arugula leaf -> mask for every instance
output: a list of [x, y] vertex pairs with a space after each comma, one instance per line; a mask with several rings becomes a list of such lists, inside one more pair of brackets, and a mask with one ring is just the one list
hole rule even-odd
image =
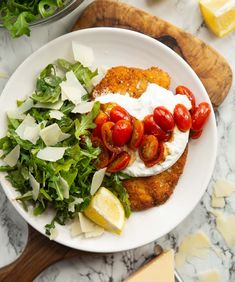
[[96, 68], [96, 70], [92, 72], [89, 68], [85, 67], [79, 62], [72, 64], [66, 60], [64, 59], [58, 59], [57, 62], [58, 66], [63, 70], [65, 71], [69, 71], [72, 70], [82, 85], [90, 92], [92, 88], [92, 78], [98, 75], [98, 71]]
[[[29, 36], [30, 35], [29, 22], [31, 22], [35, 20], [36, 18], [32, 13], [28, 12], [22, 12], [18, 17], [14, 24], [12, 24], [12, 25], [9, 29], [12, 37], [15, 38], [19, 37], [25, 34], [25, 35]], [[9, 24], [8, 22], [8, 26], [9, 28]]]
[[69, 169], [69, 173], [64, 172], [66, 171], [61, 171], [61, 175], [67, 182], [69, 187], [71, 187], [74, 182], [76, 178], [78, 173], [78, 169], [74, 168], [70, 170]]
[[61, 93], [61, 89], [59, 84], [63, 81], [62, 80], [59, 76], [56, 75], [56, 71], [54, 65], [50, 64], [42, 71], [37, 79], [36, 85], [36, 89], [32, 96], [32, 99], [38, 102], [45, 103], [54, 103], [58, 101]]
[[103, 185], [116, 195], [119, 199], [123, 206], [125, 212], [125, 216], [128, 218], [131, 214], [131, 209], [130, 205], [129, 196], [126, 190], [122, 184], [122, 180], [127, 179], [131, 178], [130, 177], [122, 173], [112, 173], [114, 174], [106, 175], [105, 176], [103, 181]]
[[88, 135], [89, 133], [88, 129], [94, 129], [96, 126], [94, 122], [92, 121], [95, 119], [99, 112], [100, 108], [100, 104], [99, 102], [95, 102], [91, 112], [86, 115], [82, 115], [81, 120], [80, 122], [77, 118], [74, 122], [75, 124], [75, 137], [79, 140], [82, 135]]
[[[65, 101], [60, 110], [65, 115], [59, 120], [51, 119], [49, 115], [50, 109], [32, 108], [27, 112], [39, 123], [50, 125], [55, 122], [62, 131], [70, 134], [70, 137], [63, 141], [59, 142], [54, 146], [62, 146], [67, 148], [62, 159], [55, 162], [46, 161], [36, 157], [39, 150], [45, 148], [45, 144], [40, 137], [35, 145], [27, 140], [23, 140], [16, 134], [15, 129], [19, 126], [20, 121], [16, 119], [8, 119], [8, 128], [7, 135], [0, 139], [0, 149], [4, 150], [4, 156], [18, 144], [20, 145], [20, 156], [18, 160], [17, 165], [13, 167], [5, 166], [0, 167], [0, 171], [7, 171], [7, 178], [10, 182], [22, 195], [17, 198], [26, 210], [29, 203], [34, 206], [33, 215], [40, 215], [50, 207], [55, 211], [55, 216], [50, 224], [46, 225], [46, 233], [50, 235], [50, 231], [55, 227], [54, 223], [65, 224], [67, 220], [74, 218], [77, 212], [83, 212], [89, 204], [92, 197], [90, 193], [91, 185], [93, 176], [96, 171], [96, 161], [101, 151], [99, 147], [93, 147], [91, 140], [91, 129], [95, 128], [94, 120], [100, 111], [100, 102], [95, 102], [91, 112], [87, 114], [75, 114], [71, 112], [74, 106], [71, 102]], [[64, 78], [57, 76], [55, 65], [49, 63], [41, 72], [37, 80], [35, 91], [32, 98], [36, 101], [43, 103], [52, 103], [56, 101], [60, 98], [60, 83]], [[127, 176], [120, 174], [111, 174], [110, 176], [106, 176], [104, 180], [105, 185], [119, 198], [125, 209], [126, 217], [130, 216], [130, 205], [127, 193], [121, 182]], [[93, 73], [85, 68], [79, 63], [71, 64], [66, 61], [61, 64], [66, 68], [73, 68], [83, 83], [86, 81], [86, 74], [90, 78]], [[40, 186], [39, 194], [37, 200], [33, 200], [32, 189], [29, 178], [30, 173], [36, 180]], [[64, 198], [64, 189], [61, 183], [61, 176], [68, 183], [69, 189], [69, 197]], [[70, 207], [73, 202], [74, 202], [72, 212]], [[18, 101], [18, 106], [23, 102]], [[88, 95], [85, 99], [90, 99]], [[83, 199], [78, 201], [75, 199]]]
[[45, 226], [45, 233], [50, 236], [51, 234], [51, 230], [55, 228], [55, 220], [53, 219], [51, 223], [46, 225]]
[[56, 13], [57, 9], [63, 7], [65, 1], [61, 0], [0, 0], [0, 20], [3, 21], [3, 25], [9, 30], [12, 37], [15, 38], [25, 35], [29, 36], [30, 32], [29, 23], [30, 23], [43, 17], [47, 17], [52, 15]]
[[14, 129], [10, 128], [8, 130], [7, 137], [9, 137], [9, 138], [12, 142], [12, 143], [16, 145], [17, 144], [19, 144], [21, 147], [22, 148], [26, 150], [29, 150], [33, 148], [33, 144], [29, 141], [25, 140], [22, 140], [17, 134]]

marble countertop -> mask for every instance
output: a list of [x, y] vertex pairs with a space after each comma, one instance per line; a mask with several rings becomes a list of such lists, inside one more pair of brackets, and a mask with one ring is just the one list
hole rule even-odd
[[[204, 231], [210, 238], [212, 242], [222, 250], [223, 256], [219, 257], [213, 252], [203, 259], [195, 258], [188, 260], [184, 266], [178, 269], [180, 273], [186, 282], [198, 281], [199, 274], [210, 269], [217, 269], [221, 274], [223, 282], [235, 281], [235, 251], [228, 248], [220, 234], [215, 228], [214, 218], [208, 211], [210, 204], [213, 183], [218, 179], [223, 178], [235, 182], [235, 152], [234, 148], [235, 140], [235, 86], [234, 84], [228, 96], [216, 113], [219, 139], [218, 154], [215, 169], [210, 183], [206, 192], [200, 202], [191, 214], [176, 229], [156, 242], [164, 247], [177, 249], [183, 238], [199, 229]], [[143, 247], [121, 253], [94, 256], [90, 255], [58, 263], [48, 268], [34, 280], [38, 282], [55, 281], [79, 281], [83, 282], [90, 281], [121, 281], [140, 266], [153, 254], [154, 242]], [[199, 12], [197, 0], [126, 0], [126, 2], [141, 8], [155, 15], [159, 16], [192, 33], [211, 45], [225, 57], [235, 72], [235, 32], [222, 39], [217, 38], [208, 31]], [[0, 70], [11, 75], [18, 65], [33, 52], [49, 41], [69, 31], [79, 13], [90, 1], [86, 1], [83, 5], [67, 17], [54, 24], [34, 28], [30, 38], [23, 37], [13, 41], [5, 30], [0, 29]], [[27, 226], [9, 203], [0, 186], [0, 267], [13, 261], [23, 251], [27, 238]], [[226, 200], [227, 202], [225, 210], [234, 213], [235, 209], [235, 194]], [[8, 78], [0, 78], [0, 93], [4, 87]]]

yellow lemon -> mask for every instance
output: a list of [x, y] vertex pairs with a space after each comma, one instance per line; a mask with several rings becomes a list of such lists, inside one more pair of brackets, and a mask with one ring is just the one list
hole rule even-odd
[[220, 37], [222, 37], [230, 32], [235, 29], [235, 1], [233, 0], [199, 0], [199, 3], [202, 14], [207, 25], [214, 34]]
[[101, 187], [94, 196], [91, 201], [89, 205], [84, 212], [87, 217], [91, 220], [105, 229], [109, 231], [117, 234], [121, 234], [121, 232], [124, 226], [125, 220], [125, 215], [123, 207], [119, 200], [111, 191], [104, 187]]

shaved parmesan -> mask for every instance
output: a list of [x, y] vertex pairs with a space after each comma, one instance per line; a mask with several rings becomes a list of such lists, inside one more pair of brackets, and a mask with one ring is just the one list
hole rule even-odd
[[28, 98], [29, 99], [25, 99], [27, 100], [20, 105], [22, 106], [19, 106], [16, 110], [12, 111], [8, 111], [7, 113], [8, 117], [14, 119], [18, 119], [23, 120], [25, 118], [25, 114], [24, 113], [31, 109], [33, 107], [33, 103], [34, 104], [32, 99]]
[[95, 230], [90, 232], [86, 232], [84, 235], [85, 235], [85, 238], [89, 238], [101, 236], [104, 232], [104, 228], [101, 227], [97, 225], [95, 226]]
[[57, 110], [51, 110], [49, 113], [50, 118], [55, 118], [53, 119], [61, 120], [64, 115], [63, 113]]
[[220, 273], [216, 270], [210, 270], [212, 271], [208, 271], [200, 275], [200, 277], [199, 282], [222, 282]]
[[94, 105], [95, 101], [90, 101], [92, 102], [83, 102], [79, 104], [76, 106], [75, 107], [72, 111], [72, 113], [78, 113], [82, 114], [86, 113], [91, 112], [92, 109]]
[[86, 233], [87, 232], [91, 232], [95, 231], [95, 226], [97, 225], [81, 213], [79, 213], [79, 218], [81, 226], [81, 228], [82, 232]]
[[72, 237], [78, 236], [78, 235], [82, 234], [82, 231], [79, 219], [80, 218], [76, 217], [75, 218], [71, 226], [70, 232]]
[[95, 86], [99, 84], [102, 79], [103, 79], [107, 72], [108, 68], [109, 67], [98, 67], [98, 75], [97, 75], [91, 79], [93, 85]]
[[73, 71], [70, 71], [66, 73], [66, 81], [64, 81], [60, 83], [61, 91], [62, 95], [61, 96], [62, 101], [68, 100], [75, 104], [76, 105], [80, 103], [81, 103], [82, 100], [81, 99], [83, 95], [87, 94], [87, 92], [83, 86], [81, 84], [75, 75]]
[[38, 198], [39, 193], [40, 189], [40, 185], [31, 173], [29, 173], [29, 179], [30, 185], [32, 188], [32, 196], [34, 201], [36, 201]]
[[69, 197], [69, 186], [67, 182], [64, 178], [60, 176], [60, 183], [62, 187], [63, 191], [63, 195], [65, 199], [68, 199]]
[[83, 200], [82, 198], [75, 198], [73, 202], [71, 203], [69, 203], [68, 208], [69, 211], [74, 212], [75, 210], [75, 205], [80, 204], [84, 201]]
[[41, 149], [37, 154], [37, 158], [48, 161], [55, 162], [62, 158], [65, 152], [65, 150], [69, 147], [48, 147]]
[[40, 130], [40, 135], [42, 139], [47, 146], [53, 146], [57, 144], [57, 143], [62, 141], [70, 137], [70, 134], [66, 133], [63, 133], [57, 123], [55, 123], [51, 125], [44, 128]]
[[24, 132], [26, 127], [31, 127], [35, 125], [35, 119], [31, 116], [28, 114], [23, 121], [16, 130], [16, 132], [21, 138], [22, 139], [23, 139], [22, 136], [23, 138]]
[[7, 111], [7, 114], [8, 118], [13, 119], [23, 120], [26, 116], [25, 114], [20, 113], [16, 110], [14, 111]]
[[32, 107], [36, 108], [40, 108], [49, 109], [58, 110], [62, 107], [63, 103], [63, 101], [61, 100], [57, 101], [59, 102], [53, 103], [41, 103], [39, 102], [37, 103]]
[[58, 230], [55, 228], [57, 227], [53, 228], [50, 232], [51, 233], [49, 237], [50, 241], [51, 240], [57, 239], [56, 238], [58, 235]]
[[211, 248], [211, 243], [209, 238], [208, 237], [205, 233], [201, 231], [197, 231], [197, 232], [186, 237], [184, 239], [179, 246], [178, 252], [176, 254], [175, 258], [176, 266], [179, 267], [183, 265], [190, 257], [195, 257], [204, 258], [208, 253], [210, 246]]
[[3, 160], [5, 163], [11, 167], [14, 167], [16, 164], [19, 158], [20, 154], [20, 147], [21, 146], [17, 145], [13, 148], [13, 150], [9, 152]]
[[219, 232], [220, 232], [228, 246], [228, 247], [232, 248], [235, 247], [235, 216], [232, 214], [226, 214], [219, 212], [213, 214], [216, 216], [216, 226]]
[[33, 144], [37, 144], [36, 143], [39, 138], [39, 132], [40, 130], [38, 124], [37, 126], [31, 127], [26, 127], [24, 133], [24, 139], [27, 140], [31, 141]]
[[72, 42], [72, 48], [75, 61], [79, 61], [84, 67], [91, 67], [94, 61], [94, 54], [93, 49], [87, 46], [81, 44], [75, 43], [77, 42]]
[[101, 185], [106, 171], [106, 168], [102, 168], [104, 169], [101, 169], [95, 172], [93, 176], [91, 185], [91, 189], [90, 191], [91, 195], [94, 195]]
[[39, 130], [40, 132], [39, 126], [36, 122], [34, 118], [28, 114], [23, 121], [15, 131], [19, 137], [23, 140], [27, 140], [34, 144], [36, 144], [36, 143], [39, 138]]
[[32, 108], [34, 103], [32, 99], [30, 98], [29, 98], [25, 100], [26, 101], [22, 103], [17, 109], [19, 113], [24, 113], [31, 109]]
[[235, 192], [235, 184], [226, 180], [222, 180], [222, 179], [216, 182], [214, 186], [214, 192], [216, 197], [227, 197], [231, 196], [231, 194]]
[[215, 208], [224, 208], [225, 206], [225, 201], [223, 197], [217, 197], [214, 195], [212, 195], [211, 204], [212, 207]]
[[81, 103], [81, 94], [80, 90], [74, 87], [67, 86], [63, 86], [62, 89], [62, 99], [63, 101], [68, 100], [75, 104], [76, 105], [80, 103]]

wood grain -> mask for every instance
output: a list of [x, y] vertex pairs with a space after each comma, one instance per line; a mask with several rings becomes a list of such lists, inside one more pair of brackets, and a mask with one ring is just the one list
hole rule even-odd
[[13, 281], [21, 282], [31, 282], [35, 278], [46, 268], [50, 265], [56, 262], [61, 260], [66, 259], [83, 254], [85, 252], [75, 250], [64, 246], [57, 243], [48, 239], [48, 238], [32, 228], [33, 227], [28, 226], [29, 230], [27, 244], [23, 252], [17, 260], [10, 264], [0, 269], [0, 282], [15, 282]]
[[224, 58], [219, 53], [199, 39], [192, 35], [157, 17], [151, 15], [141, 10], [118, 1], [104, 0], [100, 0], [94, 2], [87, 7], [73, 27], [73, 30], [103, 26], [124, 28], [134, 30], [148, 35], [158, 40], [167, 45], [179, 54], [192, 67], [199, 77], [204, 85], [214, 106], [217, 107], [221, 104], [227, 95], [231, 86], [232, 80], [232, 72], [230, 67]]
[[[101, 26], [109, 26], [125, 28], [141, 32], [146, 34], [160, 41], [170, 47], [189, 63], [201, 80], [206, 88], [213, 104], [216, 107], [220, 105], [228, 93], [232, 82], [232, 73], [230, 67], [223, 57], [210, 47], [200, 40], [167, 22], [159, 18], [150, 15], [140, 10], [117, 1], [103, 0], [99, 0], [91, 4], [83, 13], [74, 26], [72, 30]], [[10, 282], [14, 281], [21, 282], [30, 282], [42, 271], [49, 266], [57, 261], [81, 255], [85, 255], [86, 253], [68, 248], [50, 240], [33, 229], [29, 225], [29, 230], [28, 241], [24, 251], [16, 261], [0, 269], [0, 282]]]

